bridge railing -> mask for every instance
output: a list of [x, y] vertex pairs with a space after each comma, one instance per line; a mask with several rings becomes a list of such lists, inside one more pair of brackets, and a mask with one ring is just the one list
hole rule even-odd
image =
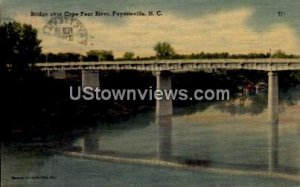
[[261, 59], [184, 59], [162, 60], [145, 60], [137, 61], [139, 60], [133, 61], [110, 61], [88, 62], [40, 62], [35, 64], [36, 67], [40, 67], [69, 66], [79, 66], [98, 65], [106, 65], [121, 64], [125, 65], [126, 64], [164, 64], [164, 63], [168, 64], [189, 63], [187, 64], [196, 63], [242, 63], [288, 63], [300, 63], [300, 59], [289, 59], [269, 58], [265, 58]]
[[155, 60], [133, 61], [112, 61], [90, 62], [61, 62], [41, 63], [37, 63], [35, 67], [43, 71], [49, 71], [72, 70], [127, 70], [150, 71], [186, 71], [205, 70], [203, 69], [210, 70], [224, 69], [227, 70], [249, 70], [272, 71], [279, 71], [296, 70], [300, 70], [300, 59], [178, 59], [174, 60]]

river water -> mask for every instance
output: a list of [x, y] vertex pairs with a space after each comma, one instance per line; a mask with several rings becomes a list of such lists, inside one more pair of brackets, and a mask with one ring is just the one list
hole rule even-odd
[[96, 127], [83, 128], [83, 132], [75, 132], [65, 135], [64, 140], [71, 143], [63, 149], [47, 148], [47, 144], [41, 143], [37, 140], [30, 143], [19, 143], [1, 144], [1, 186], [300, 186], [300, 87], [292, 89], [280, 97], [280, 114], [278, 124], [267, 124], [267, 96], [245, 96], [222, 102], [204, 103], [182, 108], [175, 107], [173, 117], [162, 119], [163, 123], [158, 125], [154, 109], [145, 113], [134, 115], [129, 120], [110, 123], [98, 123]]

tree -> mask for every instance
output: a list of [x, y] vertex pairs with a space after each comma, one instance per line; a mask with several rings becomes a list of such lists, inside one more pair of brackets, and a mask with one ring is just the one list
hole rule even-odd
[[132, 60], [135, 54], [132, 52], [125, 52], [123, 56], [123, 59], [126, 60]]
[[272, 56], [272, 58], [292, 58], [296, 57], [293, 55], [289, 55], [285, 53], [285, 52], [281, 50], [277, 50]]
[[171, 58], [173, 58], [171, 57], [175, 55], [175, 52], [172, 46], [167, 42], [159, 42], [155, 44], [154, 49], [156, 52], [156, 56], [159, 58], [164, 59]]
[[91, 50], [87, 52], [87, 56], [85, 60], [86, 61], [112, 61], [114, 60], [114, 56], [112, 51], [102, 50]]
[[41, 54], [41, 47], [40, 45], [41, 41], [37, 37], [37, 30], [30, 25], [26, 24], [22, 24], [15, 22], [4, 23], [4, 24], [0, 26], [0, 48], [1, 54], [0, 58], [1, 60], [0, 67], [0, 71], [8, 71], [8, 66], [14, 71], [25, 71], [29, 66], [29, 64], [33, 65], [37, 61]]
[[40, 58], [39, 59], [40, 62], [79, 62], [81, 60], [82, 56], [82, 55], [78, 53], [74, 53], [69, 52], [65, 53], [59, 53], [55, 54], [51, 53], [41, 54]]

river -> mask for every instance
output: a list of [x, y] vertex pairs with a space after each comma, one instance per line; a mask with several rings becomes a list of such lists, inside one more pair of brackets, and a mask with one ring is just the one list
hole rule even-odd
[[[76, 131], [71, 134], [63, 134], [63, 140], [52, 142], [50, 147], [47, 143], [41, 142], [37, 139], [29, 143], [6, 143], [1, 145], [1, 186], [300, 186], [300, 86], [280, 95], [280, 108], [279, 123], [269, 124], [267, 120], [267, 101], [266, 96], [245, 96], [226, 101], [211, 103], [201, 103], [187, 107], [174, 107], [174, 114], [171, 118], [160, 119], [164, 122], [157, 124], [154, 109], [147, 112], [134, 115], [127, 120], [107, 123], [99, 123], [94, 127], [88, 126], [81, 131]], [[58, 149], [64, 142], [68, 142], [67, 146]]]

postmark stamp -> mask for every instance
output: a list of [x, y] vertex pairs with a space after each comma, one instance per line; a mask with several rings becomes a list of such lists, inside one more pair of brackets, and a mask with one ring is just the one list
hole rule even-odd
[[73, 16], [56, 16], [51, 18], [43, 28], [43, 32], [48, 35], [55, 36], [59, 38], [67, 40], [76, 42], [80, 44], [87, 45], [88, 43], [88, 34], [87, 30], [81, 21], [77, 18]]

